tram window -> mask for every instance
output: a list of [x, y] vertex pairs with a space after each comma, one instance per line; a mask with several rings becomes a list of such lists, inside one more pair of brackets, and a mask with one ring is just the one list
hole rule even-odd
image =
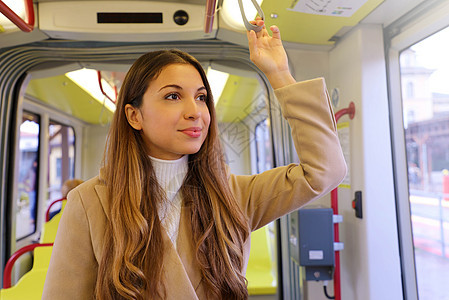
[[269, 128], [268, 119], [264, 119], [264, 120], [257, 124], [255, 130], [256, 154], [257, 166], [256, 164], [257, 170], [257, 174], [267, 170], [271, 169], [273, 165], [271, 150], [271, 145], [269, 135]]
[[409, 191], [409, 199], [412, 224], [414, 249], [419, 299], [449, 299], [445, 286], [449, 279], [449, 202], [449, 132], [446, 127], [449, 122], [449, 87], [446, 82], [449, 75], [449, 59], [447, 55], [448, 51], [449, 29], [445, 29], [427, 38], [405, 50], [401, 53], [400, 60], [403, 110]]
[[36, 228], [37, 205], [38, 189], [39, 151], [39, 141], [40, 127], [39, 116], [24, 111], [21, 125], [20, 125], [19, 148], [20, 153], [19, 162], [19, 177], [17, 202], [16, 221], [16, 236], [17, 240], [25, 237], [35, 232]]
[[48, 191], [49, 195], [47, 204], [49, 204], [53, 201], [61, 198], [61, 189], [62, 185], [65, 181], [74, 177], [75, 137], [74, 130], [72, 127], [61, 124], [54, 121], [50, 121], [48, 130], [49, 134], [48, 175]]

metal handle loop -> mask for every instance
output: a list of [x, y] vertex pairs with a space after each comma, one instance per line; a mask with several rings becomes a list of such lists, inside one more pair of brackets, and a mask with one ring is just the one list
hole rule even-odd
[[[261, 30], [262, 30], [263, 26], [257, 26], [252, 24], [248, 21], [244, 12], [243, 3], [242, 5], [242, 0], [238, 0], [239, 5], [241, 14], [242, 16], [243, 22], [245, 26], [248, 31], [255, 30], [253, 31], [258, 32]], [[265, 19], [263, 10], [261, 8], [257, 2], [256, 0], [251, 0], [259, 15], [262, 19], [263, 20]]]

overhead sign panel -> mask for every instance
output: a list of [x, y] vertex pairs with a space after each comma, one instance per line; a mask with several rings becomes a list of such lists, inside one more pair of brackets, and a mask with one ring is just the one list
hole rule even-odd
[[293, 11], [311, 14], [318, 15], [329, 16], [346, 17], [350, 17], [365, 4], [369, 0], [299, 0], [292, 9], [288, 9]]
[[385, 0], [299, 0], [295, 1], [289, 0], [266, 0], [262, 3], [262, 7], [267, 17], [265, 21], [267, 26], [278, 25], [281, 30], [283, 40], [290, 42], [317, 45], [333, 45], [335, 41], [373, 11], [373, 10]]
[[39, 3], [39, 28], [52, 38], [60, 39], [133, 42], [146, 41], [159, 42], [210, 39], [215, 37], [218, 22], [214, 21], [212, 33], [204, 33], [205, 6], [201, 5], [161, 1], [104, 1], [92, 0], [90, 1], [56, 1]]

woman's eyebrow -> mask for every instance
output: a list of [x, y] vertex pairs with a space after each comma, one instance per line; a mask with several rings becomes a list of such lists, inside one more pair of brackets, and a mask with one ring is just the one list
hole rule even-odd
[[168, 84], [170, 85], [166, 85], [160, 88], [159, 91], [160, 91], [166, 88], [171, 88], [182, 89], [182, 87], [178, 85], [174, 84]]
[[[160, 91], [166, 88], [173, 88], [182, 90], [183, 88], [181, 86], [174, 84], [168, 84], [170, 85], [166, 85], [160, 88], [159, 91]], [[197, 91], [204, 90], [206, 90], [205, 86], [199, 87]]]

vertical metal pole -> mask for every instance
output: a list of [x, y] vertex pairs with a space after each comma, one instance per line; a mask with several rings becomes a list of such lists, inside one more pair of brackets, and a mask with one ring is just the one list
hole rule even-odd
[[207, 34], [212, 32], [214, 19], [216, 7], [216, 0], [207, 0], [206, 5], [205, 17], [204, 28], [204, 32]]
[[443, 196], [442, 194], [439, 194], [438, 199], [439, 214], [440, 228], [440, 233], [441, 245], [442, 255], [445, 259], [446, 256], [445, 253], [445, 242], [444, 229], [443, 210], [442, 204]]
[[[334, 280], [334, 296], [335, 300], [341, 300], [341, 288], [340, 265], [340, 253], [339, 251], [335, 251], [335, 257]], [[335, 189], [331, 191], [331, 204], [333, 211], [333, 215], [338, 215], [338, 188], [335, 188]], [[336, 243], [340, 242], [339, 237], [339, 228], [338, 223], [334, 223], [334, 240]]]

